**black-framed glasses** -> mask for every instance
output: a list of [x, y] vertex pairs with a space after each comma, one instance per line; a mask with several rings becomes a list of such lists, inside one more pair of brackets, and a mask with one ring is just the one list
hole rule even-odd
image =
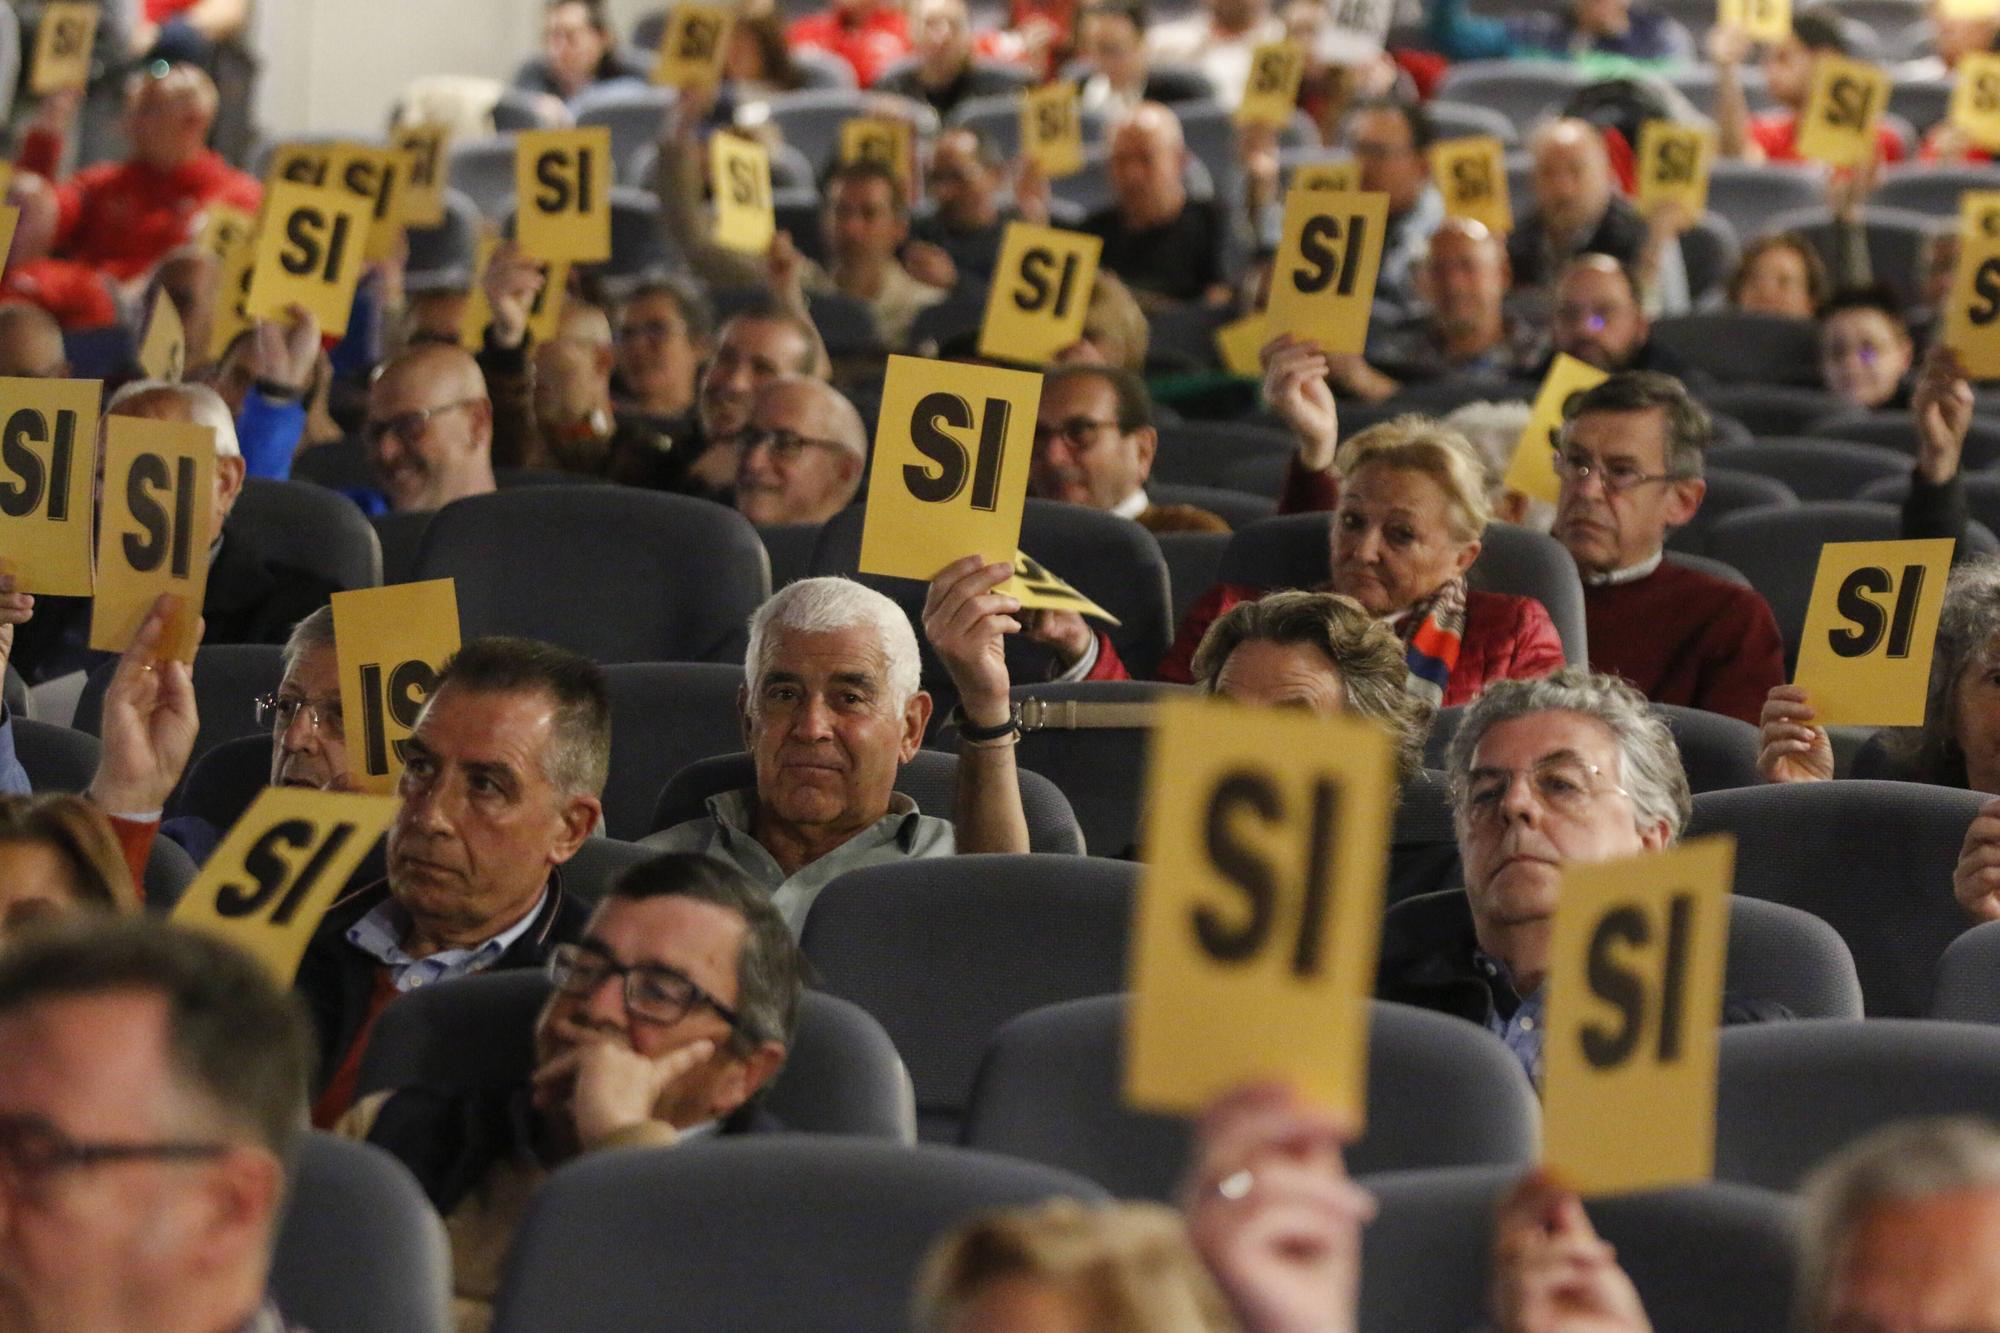
[[1626, 460], [1611, 460], [1601, 463], [1589, 454], [1578, 450], [1557, 449], [1554, 458], [1554, 468], [1560, 478], [1579, 483], [1596, 476], [1607, 492], [1615, 494], [1626, 492], [1642, 484], [1677, 480], [1673, 473], [1646, 474], [1636, 465]]
[[1032, 439], [1033, 449], [1040, 451], [1058, 437], [1072, 450], [1083, 451], [1091, 448], [1106, 430], [1118, 428], [1119, 422], [1109, 419], [1096, 419], [1078, 415], [1066, 419], [1052, 427], [1036, 423]]
[[558, 944], [551, 952], [547, 965], [548, 976], [557, 989], [579, 999], [592, 993], [609, 978], [620, 977], [626, 1009], [637, 1016], [666, 1026], [677, 1022], [698, 1006], [712, 1010], [734, 1030], [741, 1027], [737, 1011], [723, 1004], [685, 974], [664, 965], [650, 963], [620, 964], [599, 946], [587, 942]]
[[748, 455], [761, 447], [768, 449], [773, 459], [781, 465], [788, 465], [798, 459], [807, 448], [817, 447], [844, 453], [848, 447], [834, 440], [804, 436], [783, 428], [770, 429], [751, 426], [738, 433], [735, 439], [743, 455]]
[[0, 1168], [14, 1185], [30, 1185], [56, 1173], [121, 1162], [153, 1160], [172, 1161], [211, 1160], [222, 1156], [232, 1149], [228, 1143], [195, 1141], [89, 1142], [73, 1139], [41, 1116], [29, 1114], [0, 1114]]
[[306, 712], [310, 726], [327, 736], [338, 739], [344, 737], [344, 717], [340, 700], [336, 698], [315, 700], [302, 697], [274, 693], [260, 696], [254, 700], [255, 714], [258, 725], [279, 733], [287, 732], [301, 712]]
[[484, 399], [468, 398], [427, 408], [402, 413], [379, 420], [368, 420], [361, 429], [364, 442], [371, 448], [379, 446], [383, 439], [392, 434], [406, 447], [414, 447], [422, 438], [433, 418], [444, 413], [469, 407]]

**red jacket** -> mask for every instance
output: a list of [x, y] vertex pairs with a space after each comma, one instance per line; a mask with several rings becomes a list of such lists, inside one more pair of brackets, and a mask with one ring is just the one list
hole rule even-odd
[[[1467, 595], [1467, 618], [1461, 651], [1448, 682], [1443, 704], [1447, 707], [1472, 701], [1491, 680], [1539, 678], [1561, 668], [1565, 662], [1560, 636], [1543, 606], [1532, 598], [1470, 590]], [[1191, 664], [1195, 650], [1213, 622], [1237, 604], [1260, 597], [1267, 590], [1240, 584], [1217, 584], [1191, 606], [1173, 645], [1159, 667], [1161, 680], [1183, 684], [1192, 682]], [[1105, 637], [1099, 635], [1099, 656], [1089, 679], [1126, 679], [1130, 676]]]
[[791, 47], [808, 46], [826, 50], [846, 60], [853, 67], [860, 87], [870, 88], [888, 65], [911, 53], [912, 48], [903, 11], [898, 5], [882, 5], [872, 10], [859, 24], [846, 23], [838, 11], [831, 9], [810, 14], [793, 21], [786, 30], [786, 41]]
[[0, 296], [30, 302], [48, 311], [64, 329], [92, 329], [118, 323], [118, 311], [107, 277], [95, 267], [69, 260], [45, 259], [7, 267], [0, 283]]
[[[207, 149], [169, 173], [138, 162], [104, 163], [85, 169], [55, 188], [60, 213], [53, 251], [59, 256], [89, 264], [123, 282], [142, 275], [173, 249], [197, 238], [200, 213], [211, 203], [221, 202], [254, 214], [261, 204], [261, 187], [255, 179], [228, 166], [217, 153]], [[52, 179], [63, 146], [56, 135], [30, 133], [16, 165]]]

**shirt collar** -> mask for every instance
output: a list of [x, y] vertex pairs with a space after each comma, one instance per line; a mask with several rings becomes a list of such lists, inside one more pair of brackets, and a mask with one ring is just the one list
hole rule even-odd
[[1136, 490], [1124, 500], [1115, 505], [1109, 512], [1118, 517], [1135, 520], [1151, 506], [1150, 499], [1142, 486]]
[[452, 979], [487, 969], [533, 928], [547, 905], [550, 889], [545, 885], [534, 906], [509, 928], [476, 946], [442, 951], [420, 959], [409, 955], [401, 945], [410, 927], [409, 916], [391, 893], [350, 927], [345, 938], [351, 944], [389, 968], [399, 990], [407, 977], [420, 975], [437, 980]]
[[1617, 586], [1638, 581], [1652, 575], [1664, 561], [1664, 550], [1659, 550], [1647, 559], [1630, 566], [1605, 573], [1584, 575], [1582, 581], [1587, 586], [1596, 587]]

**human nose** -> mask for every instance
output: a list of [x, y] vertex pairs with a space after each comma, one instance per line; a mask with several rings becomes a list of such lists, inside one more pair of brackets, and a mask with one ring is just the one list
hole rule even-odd
[[1502, 824], [1521, 822], [1532, 826], [1540, 820], [1542, 805], [1535, 791], [1532, 772], [1522, 771], [1508, 774], [1498, 807]]
[[815, 695], [805, 698], [792, 713], [791, 730], [796, 738], [815, 741], [830, 738], [832, 734], [832, 714], [822, 698]]
[[302, 751], [317, 745], [319, 728], [315, 720], [317, 716], [315, 706], [301, 703], [281, 734], [281, 744], [286, 751]]
[[579, 1010], [593, 1023], [622, 1026], [626, 1017], [624, 996], [627, 974], [609, 969], [579, 1001]]
[[1379, 560], [1381, 553], [1381, 543], [1379, 531], [1371, 526], [1351, 535], [1348, 545], [1353, 561], [1364, 564], [1374, 564]]

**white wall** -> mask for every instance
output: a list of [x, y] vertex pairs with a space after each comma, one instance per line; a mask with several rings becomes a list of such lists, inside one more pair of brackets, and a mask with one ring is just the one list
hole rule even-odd
[[[536, 46], [542, 0], [258, 0], [256, 45], [265, 62], [259, 85], [259, 114], [264, 132], [275, 138], [304, 134], [376, 135], [383, 131], [391, 107], [410, 80], [426, 74], [456, 73], [505, 79]], [[647, 6], [634, 2], [613, 6], [636, 15]]]

